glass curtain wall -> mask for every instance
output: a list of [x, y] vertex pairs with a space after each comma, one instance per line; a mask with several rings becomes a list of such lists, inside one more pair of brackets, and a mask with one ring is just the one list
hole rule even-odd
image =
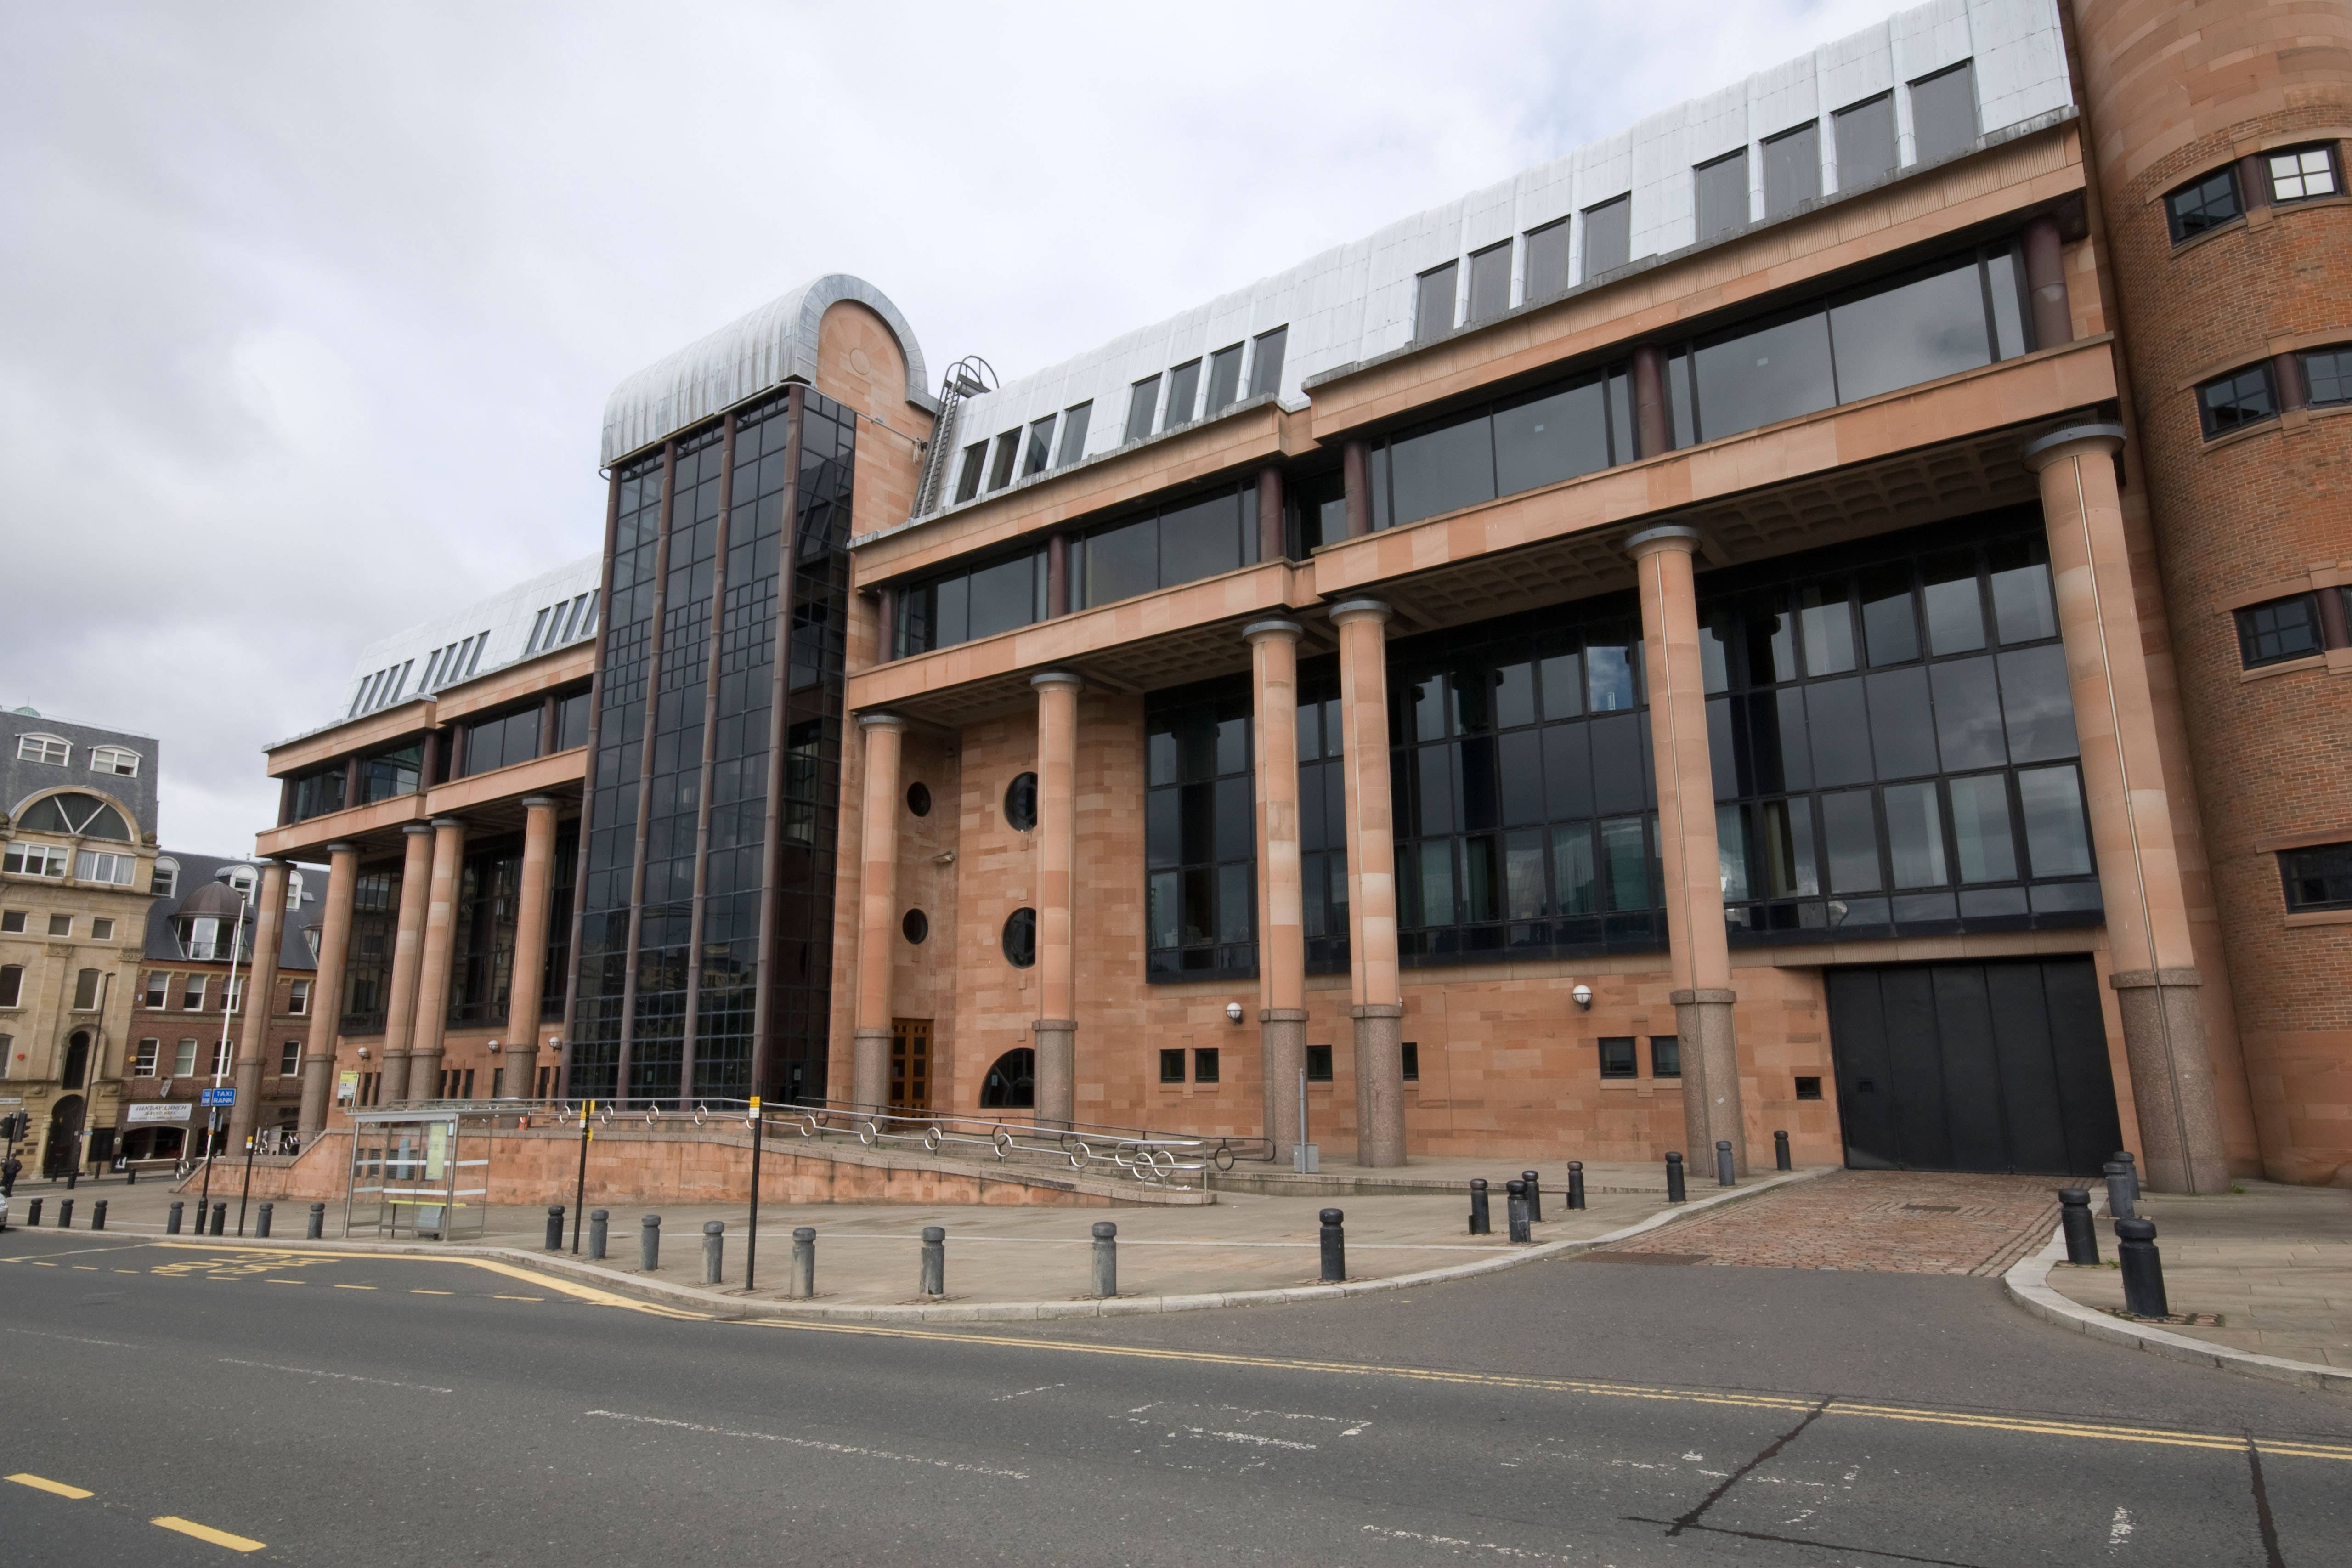
[[1349, 962], [1349, 900], [1343, 749], [1338, 658], [1334, 655], [1298, 661], [1297, 718], [1303, 922], [1307, 971], [1317, 973], [1347, 973]]
[[446, 1022], [453, 1026], [503, 1025], [508, 1018], [521, 880], [522, 849], [520, 838], [511, 837], [470, 848], [464, 864], [453, 936], [453, 965]]
[[548, 933], [541, 976], [541, 1023], [561, 1022], [564, 1016], [571, 974], [572, 933], [579, 856], [580, 825], [575, 819], [559, 826], [551, 871]]
[[388, 1008], [391, 961], [396, 929], [402, 875], [397, 868], [363, 871], [355, 879], [340, 1028], [345, 1034], [364, 1035], [382, 1033]]
[[1251, 681], [1243, 676], [1146, 695], [1147, 973], [1150, 978], [1255, 977], [1255, 837]]

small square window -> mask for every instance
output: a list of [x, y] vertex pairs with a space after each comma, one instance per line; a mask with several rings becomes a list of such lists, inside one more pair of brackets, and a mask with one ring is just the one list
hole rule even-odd
[[1418, 1081], [1420, 1077], [1420, 1067], [1417, 1042], [1408, 1042], [1402, 1043], [1402, 1077], [1406, 1081]]
[[1195, 1048], [1193, 1055], [1193, 1081], [1197, 1084], [1214, 1084], [1220, 1082], [1220, 1050], [1214, 1047]]
[[1749, 222], [1749, 194], [1747, 153], [1745, 147], [1694, 168], [1696, 240], [1703, 245]]
[[2175, 245], [2237, 218], [2243, 213], [2232, 169], [2225, 165], [2176, 189], [2164, 198], [2170, 237]]
[[112, 919], [104, 918], [92, 918], [90, 934], [91, 940], [101, 942], [113, 940], [115, 922]]
[[1286, 324], [1260, 334], [1255, 339], [1250, 375], [1251, 395], [1255, 397], [1277, 393], [1280, 387], [1286, 353]]
[[1055, 459], [1056, 466], [1066, 466], [1076, 461], [1082, 457], [1091, 417], [1091, 400], [1073, 406], [1065, 411], [1058, 451]]
[[27, 928], [27, 912], [23, 910], [0, 910], [0, 932], [12, 933], [25, 933]]
[[2205, 437], [2210, 440], [2274, 416], [2278, 408], [2270, 367], [2266, 362], [2206, 383], [2197, 388], [2201, 424]]
[[1602, 274], [1628, 265], [1631, 259], [1631, 192], [1583, 210], [1584, 237], [1581, 279], [1588, 282]]
[[1766, 217], [1778, 217], [1821, 195], [1820, 142], [1818, 122], [1811, 122], [1768, 139], [1762, 145]]
[[2330, 143], [2284, 150], [2263, 156], [2273, 203], [2284, 204], [2342, 193], [2342, 183], [2336, 169], [2334, 144]]
[[1656, 1079], [1679, 1078], [1681, 1074], [1679, 1039], [1676, 1036], [1651, 1037], [1652, 1076]]
[[1799, 1100], [1821, 1100], [1823, 1097], [1821, 1077], [1815, 1076], [1801, 1076], [1794, 1079], [1794, 1098]]
[[1022, 468], [1023, 477], [1028, 477], [1045, 471], [1052, 464], [1053, 436], [1059, 416], [1049, 415], [1030, 424], [1025, 457]]
[[1217, 351], [1211, 356], [1206, 413], [1213, 417], [1238, 401], [1240, 396], [1242, 364], [1244, 344], [1235, 343]]
[[1305, 1063], [1307, 1080], [1311, 1082], [1333, 1082], [1333, 1047], [1328, 1045], [1308, 1045], [1305, 1050]]
[[54, 913], [47, 919], [47, 934], [52, 937], [69, 937], [72, 933], [72, 916]]
[[2352, 909], [2352, 842], [2284, 850], [2279, 857], [2284, 887], [2286, 907], [2289, 912], [2316, 911]]
[[1173, 367], [1169, 373], [1169, 388], [1166, 406], [1162, 412], [1160, 428], [1164, 431], [1191, 422], [1197, 416], [1201, 379], [1202, 361], [1195, 359]]
[[1916, 162], [1927, 164], [1967, 150], [1979, 134], [1978, 114], [1971, 61], [1965, 61], [1909, 84]]
[[1129, 443], [1151, 435], [1159, 397], [1161, 376], [1155, 374], [1131, 384], [1130, 404], [1124, 438]]
[[2324, 641], [2319, 622], [2317, 595], [2304, 594], [2242, 609], [2234, 613], [2243, 664], [2248, 668], [2255, 668], [2324, 652]]
[[144, 1007], [159, 1009], [168, 1006], [171, 976], [164, 973], [151, 973], [146, 976], [142, 1003]]
[[2300, 358], [2307, 401], [2314, 405], [2352, 403], [2352, 349], [2339, 348], [2305, 353]]
[[1638, 1076], [1636, 1040], [1631, 1037], [1601, 1037], [1598, 1040], [1600, 1076], [1603, 1079], [1633, 1079]]
[[1419, 342], [1444, 335], [1454, 328], [1457, 264], [1451, 261], [1419, 275], [1416, 285], [1413, 338]]
[[1470, 280], [1467, 320], [1474, 323], [1500, 316], [1509, 310], [1510, 277], [1513, 250], [1512, 242], [1507, 240], [1474, 253], [1470, 258]]
[[1563, 217], [1528, 232], [1525, 237], [1525, 258], [1522, 294], [1523, 302], [1538, 300], [1559, 293], [1570, 285], [1570, 220]]
[[1185, 1081], [1184, 1051], [1181, 1048], [1164, 1048], [1160, 1051], [1160, 1081], [1163, 1084], [1180, 1084]]

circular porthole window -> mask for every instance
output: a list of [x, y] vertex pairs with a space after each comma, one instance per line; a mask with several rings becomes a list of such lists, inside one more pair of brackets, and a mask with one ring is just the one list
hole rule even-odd
[[1009, 784], [1004, 796], [1004, 812], [1007, 822], [1013, 829], [1025, 832], [1034, 828], [1037, 819], [1037, 779], [1034, 772], [1023, 772]]
[[919, 818], [928, 816], [932, 806], [932, 796], [927, 785], [919, 781], [908, 785], [906, 796], [907, 806], [910, 813]]
[[909, 909], [902, 920], [902, 931], [908, 943], [920, 945], [927, 938], [929, 933], [928, 918], [920, 909]]
[[1002, 944], [1004, 956], [1013, 966], [1024, 969], [1034, 965], [1036, 958], [1037, 922], [1034, 909], [1025, 908], [1016, 910], [1008, 919], [1003, 928]]

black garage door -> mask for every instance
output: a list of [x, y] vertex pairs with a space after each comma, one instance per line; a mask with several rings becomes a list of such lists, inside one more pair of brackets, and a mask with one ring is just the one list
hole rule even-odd
[[2097, 1172], [2121, 1142], [2095, 967], [2087, 958], [2021, 962], [1837, 968], [1826, 972], [1828, 1005], [1847, 1164], [1852, 1167], [2084, 1174]]

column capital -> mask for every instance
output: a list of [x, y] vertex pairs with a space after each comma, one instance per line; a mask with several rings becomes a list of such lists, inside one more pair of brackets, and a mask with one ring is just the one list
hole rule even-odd
[[1696, 553], [1702, 537], [1698, 529], [1685, 524], [1667, 523], [1639, 530], [1626, 538], [1622, 546], [1628, 555], [1636, 560], [1656, 553], [1671, 551], [1687, 554]]
[[343, 841], [330, 842], [325, 847], [330, 856], [344, 854], [358, 855], [361, 851], [362, 847], [353, 843]]
[[429, 836], [433, 831], [432, 826], [421, 822], [403, 825], [402, 830], [404, 834], [415, 836]]
[[430, 827], [435, 830], [463, 830], [466, 826], [464, 820], [455, 817], [435, 817], [430, 820]]
[[1245, 641], [1254, 645], [1263, 638], [1297, 642], [1303, 635], [1304, 627], [1300, 623], [1287, 619], [1275, 618], [1251, 623], [1244, 628], [1243, 635]]
[[2121, 450], [2126, 433], [2119, 424], [2094, 423], [2064, 427], [2046, 434], [2024, 446], [2019, 456], [2030, 470], [2038, 473], [2053, 463], [2088, 451], [2110, 456]]
[[559, 807], [562, 803], [555, 797], [541, 795], [531, 795], [524, 798], [519, 803], [527, 809], [547, 808], [551, 809]]
[[1074, 691], [1082, 689], [1084, 685], [1082, 678], [1076, 673], [1066, 671], [1047, 671], [1033, 677], [1031, 683], [1034, 689], [1066, 688]]
[[898, 715], [886, 712], [858, 715], [857, 721], [860, 730], [878, 730], [903, 731], [907, 726], [907, 720]]
[[1354, 598], [1330, 605], [1328, 613], [1335, 625], [1345, 625], [1356, 620], [1367, 619], [1384, 624], [1391, 617], [1393, 611], [1385, 602], [1370, 598]]

